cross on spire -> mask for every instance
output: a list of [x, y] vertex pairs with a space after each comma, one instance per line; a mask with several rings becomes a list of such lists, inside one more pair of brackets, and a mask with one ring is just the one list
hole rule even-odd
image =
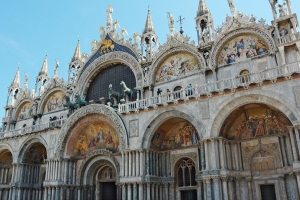
[[176, 21], [180, 23], [180, 33], [183, 34], [184, 32], [182, 28], [183, 20], [185, 20], [185, 18], [183, 18], [180, 14], [179, 19], [180, 20]]

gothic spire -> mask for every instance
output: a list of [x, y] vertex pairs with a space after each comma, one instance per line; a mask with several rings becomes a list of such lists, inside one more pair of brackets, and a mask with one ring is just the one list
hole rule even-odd
[[78, 38], [78, 43], [75, 50], [72, 60], [72, 62], [76, 60], [81, 60], [80, 44], [80, 41]]
[[48, 76], [48, 66], [47, 55], [47, 53], [43, 63], [42, 67], [39, 73], [39, 76], [46, 75], [44, 76]]
[[146, 22], [144, 32], [143, 32], [144, 34], [150, 32], [155, 32], [152, 20], [150, 13], [150, 9], [148, 9], [148, 13]]
[[18, 66], [18, 69], [13, 80], [12, 85], [11, 83], [11, 88], [19, 88], [20, 86], [20, 66]]
[[204, 0], [200, 0], [199, 3], [198, 9], [197, 16], [200, 16], [208, 13], [209, 12], [208, 8], [206, 4], [206, 1]]

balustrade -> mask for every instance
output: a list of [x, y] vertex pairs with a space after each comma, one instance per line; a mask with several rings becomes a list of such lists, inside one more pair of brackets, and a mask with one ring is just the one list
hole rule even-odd
[[261, 83], [264, 81], [272, 81], [282, 77], [288, 77], [295, 73], [300, 73], [300, 62], [294, 62], [296, 63], [287, 64], [283, 66], [279, 67], [266, 69], [261, 71], [247, 74], [232, 78], [224, 79], [217, 81], [213, 83], [201, 84], [203, 85], [198, 84], [198, 87], [191, 88], [187, 88], [179, 91], [174, 91], [167, 94], [162, 94], [158, 96], [150, 97], [146, 99], [139, 100], [132, 102], [128, 102], [124, 104], [119, 104], [118, 112], [121, 113], [138, 112], [138, 110], [144, 109], [146, 110], [150, 107], [156, 108], [158, 104], [159, 105], [166, 105], [169, 103], [176, 103], [181, 100], [187, 100], [190, 98], [198, 98], [201, 96], [208, 96], [215, 92], [223, 91], [227, 89], [229, 90], [233, 88], [246, 87], [252, 84], [256, 84]]

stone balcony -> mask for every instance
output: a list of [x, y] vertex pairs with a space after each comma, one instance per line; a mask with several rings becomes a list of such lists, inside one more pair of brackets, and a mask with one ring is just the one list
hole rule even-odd
[[300, 73], [300, 61], [291, 64], [287, 64], [281, 67], [271, 68], [261, 71], [240, 76], [227, 79], [218, 80], [212, 83], [204, 84], [198, 84], [198, 87], [176, 91], [170, 92], [169, 94], [165, 94], [131, 102], [124, 103], [118, 106], [118, 112], [121, 114], [127, 114], [131, 112], [138, 113], [140, 109], [146, 111], [150, 108], [156, 109], [160, 106], [166, 106], [169, 104], [178, 104], [179, 101], [184, 101], [186, 102], [193, 98], [199, 99], [204, 96], [211, 97], [215, 93], [223, 94], [227, 89], [235, 93], [236, 89], [241, 87], [247, 89], [252, 85], [256, 84], [262, 86], [264, 81], [271, 81], [272, 83], [276, 83], [277, 79], [282, 78], [289, 80], [293, 74], [297, 74]]
[[300, 32], [296, 32], [296, 33], [289, 34], [284, 36], [278, 37], [280, 38], [275, 38], [275, 41], [277, 45], [281, 45], [290, 43], [295, 41], [300, 40]]
[[66, 119], [60, 119], [62, 120], [51, 121], [47, 123], [43, 124], [34, 125], [32, 126], [26, 127], [19, 129], [12, 130], [4, 132], [0, 132], [0, 139], [8, 138], [13, 137], [22, 136], [28, 134], [35, 133], [43, 131], [50, 129], [57, 128], [59, 128], [65, 123]]

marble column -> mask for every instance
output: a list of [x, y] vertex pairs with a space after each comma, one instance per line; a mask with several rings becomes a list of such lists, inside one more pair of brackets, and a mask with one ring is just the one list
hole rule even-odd
[[121, 153], [121, 176], [124, 177], [125, 175], [125, 156], [123, 150]]
[[123, 152], [125, 153], [125, 177], [128, 177], [128, 151]]
[[217, 142], [213, 139], [210, 140], [211, 146], [211, 155], [212, 169], [217, 169], [217, 160], [218, 158], [217, 159], [216, 146], [215, 144]]
[[296, 171], [298, 172], [294, 172], [296, 176], [297, 183], [298, 189], [299, 194], [300, 192], [300, 171]]
[[202, 179], [201, 181], [197, 181], [197, 200], [202, 200]]
[[159, 200], [157, 199], [159, 199], [159, 184], [155, 184], [155, 199]]
[[225, 151], [223, 144], [224, 140], [225, 139], [221, 138], [219, 140], [219, 145], [220, 159], [220, 165], [221, 169], [225, 169], [225, 157], [226, 159], [225, 155], [224, 157]]
[[253, 200], [253, 196], [252, 187], [251, 177], [247, 177], [246, 179], [248, 187], [249, 199], [249, 200]]
[[138, 195], [137, 188], [137, 183], [134, 183], [133, 186], [133, 200], [139, 200], [137, 199]]
[[132, 152], [131, 151], [127, 152], [129, 153], [128, 166], [128, 176], [132, 176]]
[[150, 192], [151, 187], [150, 183], [147, 183], [147, 200], [151, 200], [151, 190]]
[[76, 182], [76, 161], [73, 161], [72, 175], [72, 184], [74, 184], [75, 186]]
[[139, 200], [144, 200], [144, 196], [143, 183], [140, 182], [139, 185]]
[[175, 193], [174, 195], [175, 192], [174, 187], [175, 186], [174, 182], [171, 182], [169, 185], [169, 198], [170, 200], [174, 200], [175, 199], [175, 195], [174, 197]]
[[168, 193], [169, 195], [168, 190], [168, 183], [164, 183], [164, 195], [165, 199], [164, 197], [165, 200], [169, 200], [169, 196]]
[[59, 162], [58, 171], [58, 181], [59, 181], [63, 180], [61, 178], [61, 174], [62, 168], [61, 170], [62, 166], [62, 160], [61, 159], [57, 162]]
[[299, 131], [298, 130], [300, 126], [298, 125], [294, 127], [296, 138], [297, 143], [297, 147], [299, 155], [300, 155], [300, 144]]
[[281, 62], [281, 66], [284, 66], [286, 63], [285, 57], [284, 46], [280, 46], [278, 47], [280, 54]]
[[131, 163], [132, 167], [132, 176], [136, 176], [136, 152], [134, 151], [132, 151], [132, 165]]
[[136, 151], [136, 159], [135, 157], [136, 162], [135, 165], [136, 163], [135, 169], [136, 167], [136, 174], [134, 175], [139, 176], [140, 176], [140, 165], [142, 165], [142, 163], [140, 163], [140, 159], [138, 158], [140, 158], [139, 151]]
[[241, 178], [240, 177], [236, 177], [235, 180], [235, 187], [236, 195], [236, 199], [241, 199], [240, 196], [241, 198], [240, 191], [240, 182]]
[[131, 184], [128, 184], [127, 187], [127, 197], [128, 195], [127, 200], [132, 200], [132, 189]]
[[145, 158], [144, 160], [145, 156], [144, 157], [145, 154], [143, 150], [141, 150], [139, 151], [140, 155], [140, 176], [144, 176], [145, 174], [145, 169], [144, 171], [145, 167]]
[[289, 131], [290, 139], [292, 147], [293, 158], [294, 162], [298, 162], [298, 157], [296, 148], [295, 141], [293, 134], [293, 127], [288, 127]]
[[206, 196], [207, 200], [211, 200], [212, 198], [211, 185], [211, 181], [210, 177], [206, 177], [205, 179], [206, 185]]
[[284, 168], [286, 166], [288, 166], [287, 158], [286, 151], [284, 143], [284, 137], [282, 134], [280, 137], [279, 135], [279, 140], [281, 148], [283, 163]]
[[221, 177], [222, 182], [222, 186], [223, 200], [228, 200], [229, 199], [228, 196], [227, 179], [227, 177]]
[[220, 188], [219, 185], [220, 187], [219, 181], [219, 177], [215, 176], [217, 177], [212, 177], [213, 183], [213, 188], [214, 186], [213, 192], [214, 190], [213, 194], [214, 192], [214, 200], [221, 200]]
[[122, 200], [126, 200], [127, 199], [126, 196], [126, 186], [124, 183], [122, 186]]
[[149, 150], [146, 150], [146, 175], [149, 175], [150, 171], [150, 167], [149, 156]]
[[209, 156], [208, 149], [208, 140], [206, 140], [204, 141], [205, 153], [205, 161], [206, 169], [204, 170], [209, 170], [209, 165], [208, 154]]
[[64, 183], [67, 184], [67, 179], [68, 165], [68, 161], [66, 160], [64, 160]]
[[235, 199], [234, 194], [233, 179], [234, 178], [230, 177], [228, 179], [228, 198], [231, 200], [231, 199]]

